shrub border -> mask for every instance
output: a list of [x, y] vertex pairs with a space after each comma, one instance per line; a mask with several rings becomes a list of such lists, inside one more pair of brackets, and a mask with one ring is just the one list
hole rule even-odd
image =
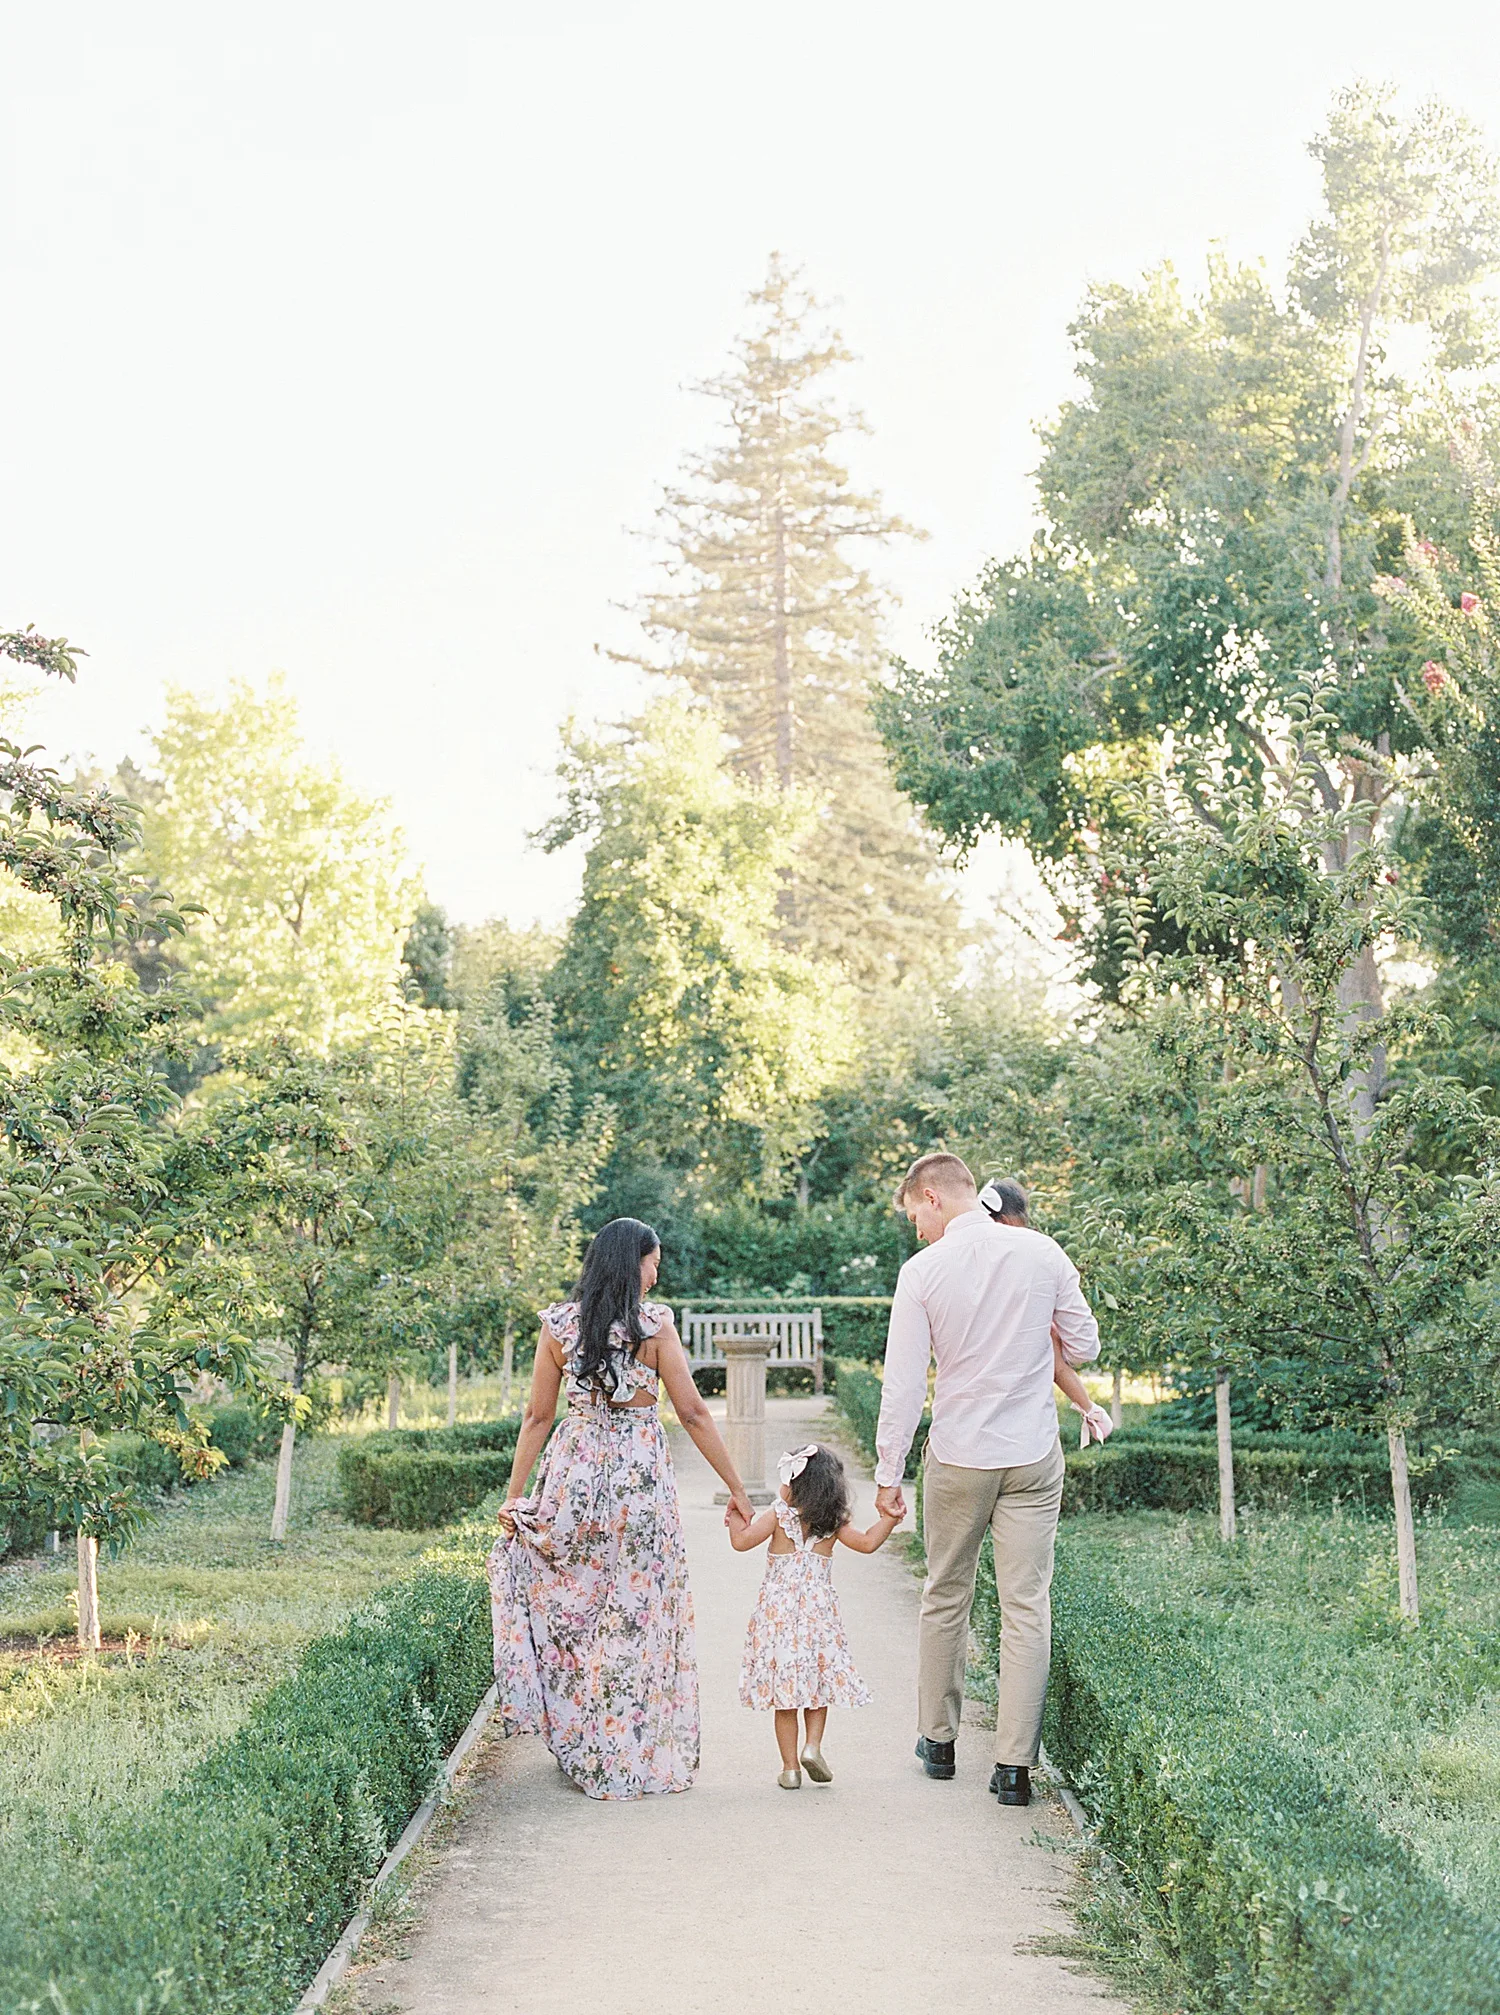
[[18, 1894], [0, 1914], [7, 1977], [0, 2005], [17, 2013], [60, 1993], [77, 2015], [143, 2015], [149, 2009], [258, 2015], [293, 2006], [386, 1861], [440, 1781], [446, 1744], [468, 1732], [475, 1706], [492, 1682], [484, 1560], [493, 1532], [477, 1520], [455, 1527], [431, 1548], [415, 1571], [384, 1586], [337, 1629], [310, 1640], [296, 1668], [257, 1700], [241, 1727], [105, 1843], [94, 1860], [61, 1866], [46, 1896]]
[[492, 1683], [456, 1744], [444, 1762], [437, 1783], [411, 1819], [372, 1880], [363, 1904], [348, 1923], [292, 2015], [307, 2015], [322, 2007], [349, 1967], [370, 1924], [379, 1892], [422, 1838], [440, 1808], [446, 1792], [451, 1789], [459, 1769], [485, 1732], [498, 1700], [498, 1686]]

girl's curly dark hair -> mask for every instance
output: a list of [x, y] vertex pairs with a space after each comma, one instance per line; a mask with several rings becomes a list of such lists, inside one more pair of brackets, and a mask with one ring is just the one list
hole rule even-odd
[[788, 1486], [789, 1503], [796, 1512], [809, 1539], [816, 1540], [831, 1537], [851, 1518], [852, 1505], [848, 1479], [841, 1460], [835, 1451], [819, 1443], [814, 1453]]

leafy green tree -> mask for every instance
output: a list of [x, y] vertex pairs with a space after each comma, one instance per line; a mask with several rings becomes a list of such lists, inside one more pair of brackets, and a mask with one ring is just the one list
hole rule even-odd
[[154, 738], [154, 768], [146, 819], [145, 868], [169, 886], [193, 887], [206, 913], [175, 959], [205, 1007], [204, 1031], [210, 1043], [257, 1040], [281, 1030], [322, 1052], [358, 1041], [376, 1023], [389, 1001], [419, 896], [386, 804], [356, 794], [332, 764], [313, 760], [302, 741], [294, 703], [280, 678], [271, 678], [262, 694], [237, 681], [222, 706], [179, 690], [169, 696], [166, 719]]
[[666, 491], [658, 526], [668, 551], [665, 585], [642, 605], [641, 622], [658, 655], [632, 660], [680, 676], [715, 707], [730, 732], [732, 763], [750, 780], [809, 793], [817, 808], [793, 860], [785, 865], [779, 915], [786, 943], [839, 961], [862, 989], [889, 987], [908, 975], [948, 974], [957, 956], [956, 901], [940, 880], [934, 847], [889, 779], [868, 707], [872, 683], [883, 675], [882, 627], [887, 601], [859, 557], [912, 530], [887, 512], [877, 494], [857, 490], [836, 451], [839, 437], [865, 424], [830, 398], [826, 380], [850, 355], [795, 271], [773, 255], [729, 371], [699, 388], [725, 412], [725, 437], [686, 463], [681, 481]]
[[500, 1327], [503, 1404], [511, 1400], [516, 1328], [572, 1285], [583, 1241], [582, 1212], [592, 1202], [613, 1144], [615, 1118], [602, 1095], [579, 1104], [558, 1046], [552, 1003], [537, 997], [517, 1003], [511, 973], [497, 972], [482, 996], [459, 1021], [455, 1086], [481, 1176], [450, 1246], [447, 1277], [451, 1284], [452, 1327], [492, 1343], [495, 1323]]
[[274, 1359], [287, 1387], [271, 1527], [272, 1540], [284, 1540], [289, 1515], [295, 1441], [308, 1372], [320, 1363], [356, 1354], [366, 1332], [375, 1281], [371, 1250], [386, 1169], [372, 1150], [368, 1095], [370, 1064], [366, 1055], [323, 1057], [282, 1036], [236, 1057], [234, 1078], [192, 1112], [188, 1132], [205, 1166], [213, 1197], [213, 1225], [168, 1284], [180, 1306], [233, 1308], [241, 1324]]
[[[1272, 1171], [1266, 1207], [1228, 1211], [1197, 1184], [1183, 1184], [1161, 1215], [1189, 1259], [1194, 1298], [1227, 1352], [1295, 1348], [1303, 1370], [1356, 1424], [1383, 1426], [1389, 1443], [1403, 1615], [1416, 1621], [1419, 1595], [1405, 1437], [1411, 1426], [1492, 1403], [1499, 1350], [1485, 1293], [1500, 1225], [1500, 1126], [1473, 1091], [1409, 1067], [1388, 1086], [1372, 1113], [1360, 1093], [1372, 1052], [1403, 1033], [1404, 1012], [1373, 1020], [1349, 1006], [1345, 975], [1381, 938], [1410, 931], [1409, 900], [1399, 891], [1390, 853], [1375, 840], [1348, 847], [1358, 809], [1324, 807], [1319, 782], [1337, 717], [1315, 715], [1294, 734], [1288, 796], [1268, 804], [1242, 785], [1224, 790], [1207, 833], [1191, 812], [1163, 798], [1156, 814], [1153, 902], [1179, 926], [1186, 949], [1164, 957], [1139, 938], [1129, 986], [1177, 1007], [1159, 1040], [1200, 1067], [1230, 1061], [1217, 1097], [1200, 1108], [1200, 1122], [1217, 1152]], [[1447, 1164], [1436, 1168], [1420, 1151], [1424, 1137], [1444, 1139]], [[1140, 911], [1121, 901], [1127, 927]]]
[[561, 937], [537, 924], [521, 929], [503, 920], [493, 919], [476, 926], [459, 926], [455, 929], [451, 965], [451, 982], [457, 1006], [462, 1009], [490, 1000], [498, 982], [507, 1012], [512, 1015], [546, 996], [547, 978], [561, 953]]
[[1500, 493], [1479, 439], [1460, 430], [1453, 447], [1471, 491], [1466, 553], [1455, 553], [1410, 528], [1401, 572], [1374, 583], [1388, 607], [1392, 629], [1413, 639], [1413, 672], [1397, 689], [1422, 737], [1405, 782], [1409, 808], [1400, 834], [1400, 852], [1426, 898], [1423, 936], [1441, 963], [1429, 999], [1444, 1017], [1431, 1058], [1466, 1081], [1500, 1094], [1500, 669], [1495, 652], [1492, 611], [1500, 607]]
[[[107, 1466], [98, 1439], [113, 1430], [138, 1430], [175, 1451], [188, 1469], [207, 1474], [217, 1461], [185, 1406], [189, 1383], [205, 1373], [236, 1382], [250, 1373], [249, 1350], [210, 1309], [200, 1323], [173, 1323], [155, 1290], [161, 1273], [202, 1228], [202, 1171], [168, 1124], [176, 1104], [162, 1070], [182, 1004], [171, 992], [146, 997], [110, 946], [147, 928], [181, 934], [185, 921], [167, 896], [126, 864], [141, 837], [135, 810], [103, 787], [74, 788], [9, 742], [0, 743], [0, 866], [19, 888], [52, 908], [54, 940], [43, 952], [0, 947], [0, 1015], [9, 1045], [0, 1085], [0, 1515], [12, 1529], [48, 1524], [78, 1533], [80, 1642], [98, 1648], [97, 1545], [130, 1529], [137, 1507]], [[5, 654], [71, 680], [76, 670], [70, 648], [27, 631], [0, 638]]]
[[548, 844], [587, 840], [582, 899], [549, 982], [560, 1040], [581, 1087], [608, 1099], [617, 1114], [622, 1150], [637, 1163], [657, 1161], [681, 1182], [776, 1191], [817, 1128], [816, 1101], [852, 1055], [852, 1017], [847, 993], [831, 971], [778, 942], [777, 907], [781, 878], [810, 822], [808, 809], [793, 795], [739, 779], [722, 764], [722, 733], [713, 713], [682, 698], [657, 700], [627, 736], [606, 743], [574, 739], [564, 771], [568, 805], [548, 832]]
[[[1411, 659], [1371, 584], [1399, 555], [1405, 513], [1433, 528], [1461, 516], [1440, 404], [1396, 367], [1400, 348], [1417, 343], [1438, 380], [1494, 351], [1481, 285], [1500, 260], [1500, 224], [1492, 166], [1470, 127], [1436, 103], [1403, 120], [1387, 88], [1359, 85], [1339, 94], [1313, 151], [1323, 170], [1323, 209], [1293, 256], [1288, 292], [1279, 299], [1262, 272], [1212, 260], [1204, 297], [1190, 302], [1168, 268], [1138, 286], [1093, 289], [1072, 332], [1084, 389], [1046, 434], [1039, 484], [1045, 527], [1028, 555], [995, 564], [947, 622], [933, 670], [906, 668], [876, 707], [900, 783], [960, 849], [989, 829], [1023, 839], [1039, 860], [1085, 949], [1087, 974], [1113, 993], [1124, 972], [1099, 878], [1110, 851], [1149, 867], [1150, 829], [1133, 783], [1169, 771], [1190, 802], [1214, 776], [1281, 793], [1280, 725], [1310, 679], [1326, 691], [1339, 731], [1316, 761], [1322, 803], [1356, 812], [1327, 833], [1343, 866], [1366, 844], [1398, 786], [1394, 762], [1419, 740], [1396, 685]], [[1342, 977], [1347, 1003], [1377, 1018], [1383, 993], [1369, 948]], [[1372, 1054], [1365, 1090], [1367, 1108], [1378, 1098], [1381, 1062]], [[1169, 920], [1152, 925], [1162, 950], [1174, 944]]]
[[451, 983], [454, 935], [445, 910], [424, 898], [417, 905], [401, 954], [405, 988], [418, 1005], [427, 1009], [448, 1010], [456, 1006]]

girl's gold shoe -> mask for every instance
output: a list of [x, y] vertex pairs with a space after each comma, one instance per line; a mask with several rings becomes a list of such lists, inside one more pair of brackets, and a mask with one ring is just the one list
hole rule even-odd
[[833, 1772], [823, 1759], [820, 1748], [810, 1745], [803, 1749], [801, 1756], [801, 1765], [813, 1783], [824, 1784], [831, 1782], [833, 1778]]
[[793, 1768], [783, 1770], [779, 1775], [777, 1781], [780, 1788], [787, 1789], [796, 1789], [801, 1787], [801, 1770]]

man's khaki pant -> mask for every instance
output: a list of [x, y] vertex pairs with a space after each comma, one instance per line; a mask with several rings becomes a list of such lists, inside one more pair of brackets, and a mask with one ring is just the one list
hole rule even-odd
[[921, 1605], [919, 1635], [919, 1731], [930, 1740], [948, 1742], [957, 1739], [978, 1559], [986, 1527], [992, 1531], [995, 1572], [1002, 1621], [994, 1759], [1000, 1764], [1033, 1767], [1038, 1760], [1051, 1642], [1050, 1589], [1064, 1474], [1064, 1457], [1058, 1441], [1044, 1459], [1029, 1465], [987, 1470], [949, 1466], [926, 1454], [923, 1467], [923, 1519], [928, 1568]]

